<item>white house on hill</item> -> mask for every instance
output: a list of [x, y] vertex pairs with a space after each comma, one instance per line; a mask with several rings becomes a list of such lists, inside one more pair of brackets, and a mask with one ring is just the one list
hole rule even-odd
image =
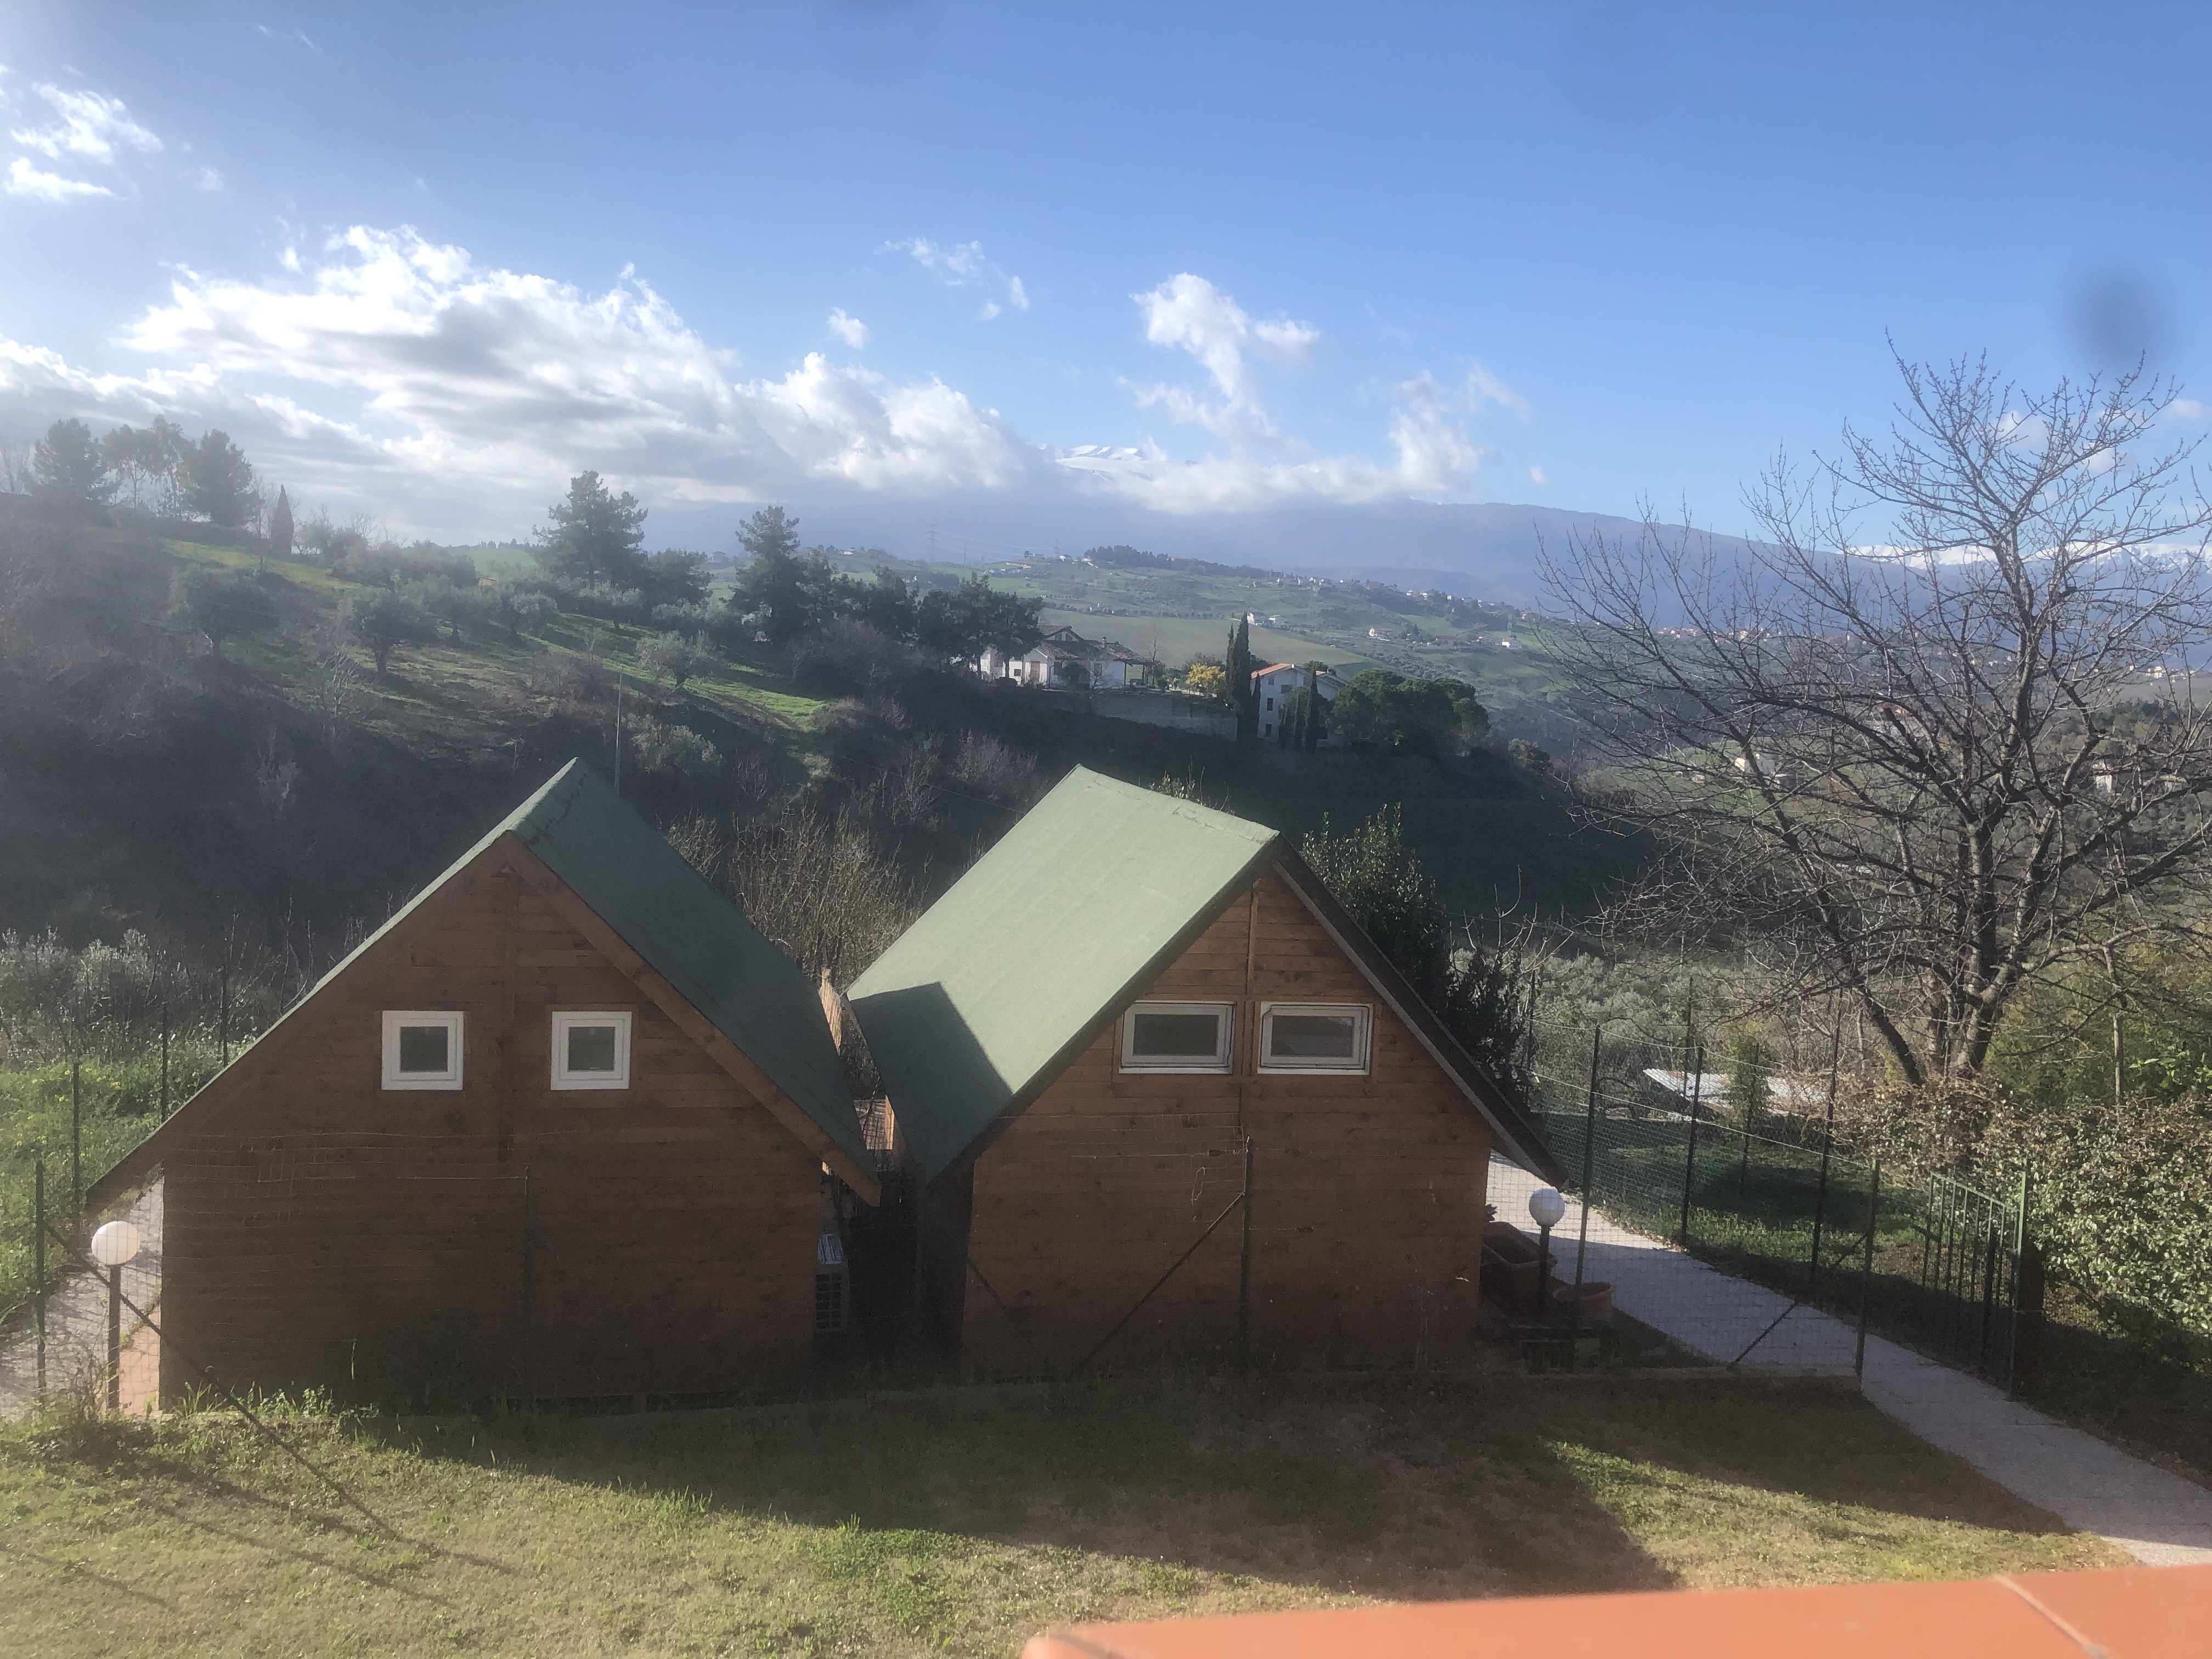
[[[1340, 676], [1326, 669], [1316, 671], [1283, 662], [1255, 671], [1252, 676], [1254, 696], [1259, 720], [1259, 736], [1261, 741], [1277, 741], [1282, 720], [1291, 693], [1309, 684], [1324, 702], [1333, 702], [1346, 684]], [[1331, 730], [1320, 740], [1322, 747], [1335, 747], [1342, 740]]]
[[977, 661], [978, 671], [987, 678], [1007, 678], [1023, 685], [1079, 689], [1116, 689], [1142, 682], [1143, 660], [1115, 641], [1090, 641], [1065, 626], [1046, 633], [1037, 645], [1024, 653], [1010, 656], [992, 647]]

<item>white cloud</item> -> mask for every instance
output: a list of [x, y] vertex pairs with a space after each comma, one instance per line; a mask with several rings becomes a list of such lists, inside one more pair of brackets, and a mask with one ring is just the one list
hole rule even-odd
[[1394, 387], [1394, 410], [1389, 430], [1395, 459], [1388, 464], [1354, 455], [1271, 459], [1237, 451], [1187, 462], [1176, 461], [1153, 444], [1139, 448], [1087, 447], [1065, 452], [1060, 465], [1092, 485], [1154, 510], [1171, 514], [1238, 512], [1296, 506], [1357, 504], [1402, 497], [1451, 495], [1467, 489], [1485, 454], [1450, 418], [1446, 402], [1427, 374], [1414, 376]]
[[138, 420], [155, 410], [187, 421], [228, 422], [232, 434], [299, 480], [362, 500], [398, 489], [471, 518], [530, 502], [581, 466], [593, 466], [663, 501], [748, 501], [817, 483], [896, 495], [1010, 488], [1043, 459], [1012, 437], [999, 417], [935, 379], [902, 386], [810, 356], [783, 376], [744, 379], [646, 284], [629, 275], [599, 295], [544, 277], [477, 265], [463, 248], [429, 243], [412, 231], [356, 228], [334, 240], [300, 280], [243, 281], [182, 272], [167, 296], [123, 330], [121, 344], [174, 367], [129, 376], [89, 374], [36, 349], [0, 342], [0, 427], [35, 425], [30, 410]]
[[15, 143], [56, 161], [75, 156], [112, 164], [120, 148], [155, 153], [164, 148], [160, 138], [130, 117], [124, 101], [96, 92], [70, 90], [41, 82], [33, 89], [52, 107], [57, 118], [45, 127], [12, 129], [9, 135]]
[[1001, 314], [1005, 305], [1025, 312], [1030, 305], [1021, 277], [1008, 272], [988, 257], [980, 240], [960, 244], [939, 244], [927, 238], [915, 237], [884, 244], [884, 250], [905, 252], [948, 288], [980, 288], [996, 297], [986, 297], [978, 319], [988, 321]]
[[865, 348], [871, 337], [871, 331], [864, 322], [839, 307], [832, 310], [827, 319], [826, 326], [849, 347], [856, 350]]
[[318, 56], [324, 55], [323, 49], [308, 37], [302, 29], [275, 30], [266, 25], [256, 25], [257, 32], [270, 40], [297, 43]]
[[57, 203], [86, 197], [109, 197], [114, 193], [106, 186], [67, 178], [38, 168], [27, 157], [18, 156], [13, 159], [5, 178], [4, 190], [11, 195]]
[[1148, 342], [1185, 350], [1204, 368], [1223, 401], [1218, 406], [1207, 404], [1186, 390], [1164, 385], [1135, 389], [1141, 405], [1163, 407], [1178, 422], [1199, 424], [1228, 437], [1271, 435], [1274, 430], [1259, 400], [1248, 357], [1254, 355], [1291, 365], [1307, 361], [1321, 336], [1312, 325], [1291, 320], [1256, 321], [1228, 294], [1203, 277], [1182, 272], [1149, 292], [1131, 296], [1143, 313]]
[[1493, 403], [1511, 410], [1526, 420], [1533, 413], [1527, 400], [1479, 362], [1470, 367], [1467, 379], [1468, 399], [1470, 407], [1479, 407], [1485, 403]]
[[1542, 467], [1532, 464], [1528, 470], [1531, 482], [1539, 487], [1548, 488], [1551, 481]]
[[[629, 271], [604, 292], [476, 262], [464, 248], [429, 242], [410, 229], [353, 228], [314, 251], [288, 244], [256, 277], [176, 272], [165, 295], [121, 329], [116, 344], [137, 361], [126, 372], [103, 372], [0, 337], [0, 430], [36, 430], [60, 415], [140, 424], [159, 413], [194, 429], [219, 424], [293, 490], [435, 534], [528, 521], [575, 471], [592, 466], [660, 507], [769, 500], [900, 503], [936, 498], [1028, 501], [1035, 512], [1067, 512], [1086, 494], [1131, 507], [1184, 514], [1452, 495], [1466, 490], [1484, 458], [1461, 423], [1468, 394], [1419, 374], [1391, 387], [1386, 458], [1319, 454], [1286, 437], [1254, 455], [1237, 443], [1194, 460], [1170, 458], [1157, 447], [1049, 449], [1022, 440], [1001, 416], [935, 378], [902, 383], [811, 352], [787, 372], [752, 374], [695, 331], [648, 284]], [[1237, 357], [1211, 356], [1232, 387], [1251, 357], [1298, 358], [1317, 337], [1307, 325], [1246, 319]], [[1192, 309], [1174, 332], [1203, 362], [1232, 306]]]
[[2185, 421], [2203, 421], [2212, 416], [2212, 405], [2200, 400], [2179, 396], [2168, 404], [2165, 411], [2166, 418]]
[[192, 175], [195, 186], [201, 191], [210, 192], [220, 192], [225, 188], [225, 181], [220, 171], [212, 167], [201, 167]]

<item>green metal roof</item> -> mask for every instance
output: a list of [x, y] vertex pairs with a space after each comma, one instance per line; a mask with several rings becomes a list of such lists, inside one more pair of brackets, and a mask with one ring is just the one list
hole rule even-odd
[[1278, 839], [1267, 827], [1077, 768], [1025, 816], [856, 981], [849, 995], [906, 1139], [928, 1179], [945, 1169], [1026, 1089], [1048, 1080], [1067, 1051], [1155, 971], [1161, 957], [1231, 891], [1246, 884]]
[[[761, 1067], [797, 1107], [865, 1170], [874, 1165], [856, 1119], [845, 1073], [815, 990], [801, 969], [581, 761], [574, 759], [340, 961], [270, 1030], [278, 1029], [505, 834], [513, 833], [723, 1035]], [[174, 1126], [191, 1116], [189, 1103], [94, 1185], [91, 1198], [108, 1196], [161, 1158]], [[233, 1059], [235, 1066], [252, 1052], [251, 1046]]]
[[836, 1145], [866, 1169], [873, 1165], [854, 1112], [851, 1092], [818, 998], [801, 969], [580, 760], [573, 760], [486, 839], [510, 830], [738, 1048], [752, 1060]]

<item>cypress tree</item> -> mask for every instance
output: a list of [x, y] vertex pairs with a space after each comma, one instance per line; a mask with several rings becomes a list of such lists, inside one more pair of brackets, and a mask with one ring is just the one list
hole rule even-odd
[[280, 486], [279, 496], [270, 517], [267, 532], [270, 552], [276, 556], [289, 557], [293, 550], [295, 533], [294, 516], [286, 490]]
[[1249, 618], [1240, 618], [1231, 632], [1224, 663], [1228, 681], [1227, 691], [1237, 721], [1237, 742], [1241, 744], [1256, 744], [1258, 731], [1258, 708], [1252, 681], [1254, 662], [1250, 647]]

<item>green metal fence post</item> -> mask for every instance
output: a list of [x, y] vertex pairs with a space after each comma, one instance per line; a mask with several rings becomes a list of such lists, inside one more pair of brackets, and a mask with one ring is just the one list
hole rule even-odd
[[1863, 1382], [1875, 1235], [1877, 1227], [1880, 1184], [1880, 1160], [1877, 1157], [1871, 1166], [1866, 1236], [1863, 1261], [1863, 1274], [1855, 1355], [1855, 1374]]
[[2014, 1246], [2012, 1250], [2009, 1325], [2006, 1364], [2006, 1384], [2008, 1397], [2017, 1398], [2021, 1392], [2020, 1359], [2021, 1269], [2026, 1250], [2032, 1167], [2025, 1163], [2021, 1172], [2016, 1212]]
[[42, 1152], [34, 1167], [34, 1313], [36, 1385], [39, 1401], [44, 1405], [46, 1389], [46, 1218], [45, 1159]]
[[1678, 1237], [1678, 1241], [1686, 1249], [1689, 1242], [1694, 1163], [1699, 1121], [1701, 1088], [1704, 1059], [1704, 1048], [1701, 1043], [1696, 1046], [1691, 1057], [1693, 1067], [1690, 1079], [1690, 1114]]
[[1819, 1171], [1807, 1293], [1808, 1297], [1817, 1291], [1820, 1261], [1832, 1150], [1832, 1130], [1838, 1087], [1840, 1048], [1840, 1026], [1838, 1023], [1834, 1034], [1825, 1121], [1824, 1139]]
[[70, 1079], [72, 1115], [70, 1212], [73, 1218], [81, 1212], [82, 1205], [82, 1152], [81, 1061], [72, 1060]]
[[1582, 1213], [1579, 1226], [1574, 1285], [1578, 1333], [1581, 1304], [1580, 1292], [1583, 1281], [1589, 1220], [1594, 1177], [1594, 1158], [1602, 1024], [1594, 1027], [1587, 1090], [1585, 1133], [1581, 1181]]

